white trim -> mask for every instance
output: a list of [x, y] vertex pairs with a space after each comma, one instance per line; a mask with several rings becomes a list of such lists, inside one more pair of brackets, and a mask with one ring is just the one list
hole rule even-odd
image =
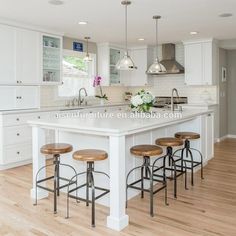
[[30, 164], [32, 163], [32, 159], [27, 159], [29, 160], [25, 160], [23, 161], [17, 162], [6, 164], [0, 165], [0, 170], [4, 170], [18, 167]]
[[42, 28], [38, 26], [32, 25], [21, 23], [15, 21], [2, 18], [0, 18], [0, 24], [1, 24], [5, 25], [19, 28], [24, 29], [35, 31], [39, 32], [44, 33], [52, 34], [56, 36], [64, 36], [64, 32], [60, 32], [49, 29]]
[[228, 134], [219, 138], [215, 139], [215, 142], [221, 142], [228, 138], [235, 138], [236, 140], [236, 135]]

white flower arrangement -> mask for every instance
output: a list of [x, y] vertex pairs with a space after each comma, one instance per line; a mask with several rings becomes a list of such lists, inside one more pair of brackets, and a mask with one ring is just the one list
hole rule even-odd
[[131, 107], [134, 111], [143, 112], [149, 112], [150, 108], [152, 107], [154, 98], [152, 94], [151, 93], [144, 90], [142, 90], [135, 95], [131, 97]]

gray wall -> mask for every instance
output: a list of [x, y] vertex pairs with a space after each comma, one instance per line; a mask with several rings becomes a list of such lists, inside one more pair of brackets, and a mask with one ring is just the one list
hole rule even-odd
[[219, 51], [219, 89], [220, 93], [219, 100], [219, 116], [220, 124], [219, 137], [222, 137], [227, 135], [228, 133], [228, 91], [227, 87], [228, 81], [226, 82], [222, 82], [221, 73], [222, 75], [222, 67], [225, 67], [227, 70], [227, 51], [224, 49], [220, 48]]
[[228, 75], [228, 134], [235, 135], [236, 135], [236, 50], [231, 50], [227, 51], [227, 57]]

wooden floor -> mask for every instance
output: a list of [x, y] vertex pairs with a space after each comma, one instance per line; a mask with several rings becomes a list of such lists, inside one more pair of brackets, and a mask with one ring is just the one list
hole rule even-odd
[[184, 188], [182, 178], [179, 182], [179, 191], [177, 200], [173, 199], [173, 185], [169, 183], [169, 206], [164, 205], [163, 193], [160, 193], [155, 199], [155, 210], [156, 214], [154, 218], [150, 217], [148, 211], [149, 202], [147, 195], [143, 200], [138, 197], [131, 200], [127, 211], [130, 217], [130, 225], [120, 233], [110, 230], [105, 227], [108, 209], [97, 205], [96, 210], [96, 229], [90, 228], [90, 208], [85, 207], [83, 203], [75, 204], [71, 204], [71, 217], [69, 220], [65, 219], [65, 197], [61, 196], [59, 202], [59, 212], [57, 216], [52, 213], [52, 196], [48, 199], [41, 200], [36, 208], [32, 204], [29, 194], [32, 185], [31, 180], [32, 171], [31, 165], [0, 172], [0, 236], [26, 236], [30, 235], [45, 236], [63, 236], [67, 235], [86, 236], [104, 236], [109, 235], [136, 236], [194, 236], [198, 235], [211, 236], [236, 236], [236, 140], [229, 139], [216, 145], [215, 154], [215, 158], [205, 167], [205, 180], [200, 180], [199, 173], [195, 174], [196, 185], [187, 191]]

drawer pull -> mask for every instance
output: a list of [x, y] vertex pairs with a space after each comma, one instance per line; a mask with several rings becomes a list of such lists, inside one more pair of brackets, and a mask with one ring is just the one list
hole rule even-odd
[[209, 118], [211, 115], [212, 114], [208, 114]]
[[21, 153], [18, 151], [17, 154], [18, 155]]
[[16, 121], [19, 121], [21, 119], [17, 118]]
[[39, 117], [38, 115], [38, 119], [41, 119], [40, 115]]
[[17, 136], [20, 136], [19, 132], [18, 134], [17, 132]]

